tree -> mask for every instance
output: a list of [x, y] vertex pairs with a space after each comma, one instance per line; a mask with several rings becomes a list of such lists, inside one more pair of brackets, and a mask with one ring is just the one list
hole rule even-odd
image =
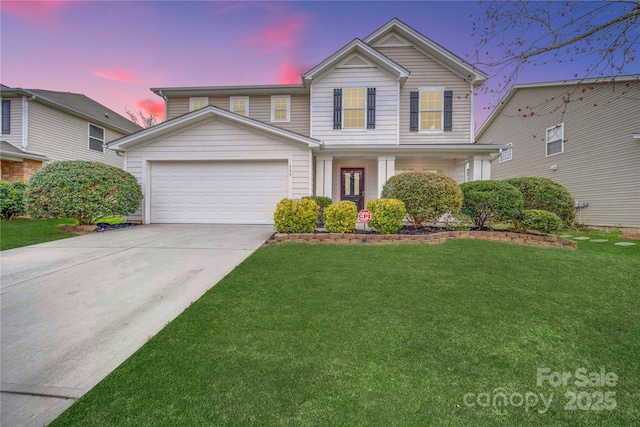
[[150, 112], [147, 117], [141, 109], [138, 110], [138, 114], [139, 118], [133, 113], [126, 108], [126, 112], [130, 119], [136, 124], [145, 128], [148, 128], [157, 124], [157, 118], [155, 114]]
[[[484, 68], [494, 76], [500, 76], [503, 80], [493, 91], [501, 95], [516, 82], [522, 70], [530, 66], [543, 66], [556, 63], [584, 61], [586, 69], [583, 75], [576, 74], [572, 77], [576, 79], [593, 78], [605, 76], [612, 77], [620, 75], [637, 73], [637, 49], [640, 39], [640, 1], [579, 2], [575, 1], [559, 2], [555, 1], [539, 2], [522, 0], [518, 1], [492, 1], [485, 3], [485, 15], [474, 20], [472, 36], [478, 39], [472, 63], [479, 68]], [[487, 86], [484, 90], [492, 91]]]

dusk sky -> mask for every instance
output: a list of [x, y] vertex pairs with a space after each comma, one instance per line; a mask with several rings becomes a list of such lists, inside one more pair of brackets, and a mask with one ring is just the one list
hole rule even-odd
[[[287, 83], [300, 83], [300, 75], [355, 38], [364, 38], [395, 16], [463, 59], [469, 59], [476, 42], [471, 35], [473, 19], [482, 16], [483, 6], [475, 2], [458, 1], [442, 2], [301, 1], [283, 2], [155, 1], [71, 1], [15, 2], [2, 0], [0, 4], [1, 15], [0, 28], [0, 82], [6, 86], [82, 93], [124, 115], [126, 110], [153, 112], [163, 119], [163, 100], [148, 90], [153, 87], [241, 85]], [[584, 71], [584, 63], [577, 62], [530, 69], [521, 75], [518, 83], [570, 79]], [[478, 127], [490, 112], [486, 105], [497, 100], [484, 95], [477, 97], [475, 122]], [[489, 79], [489, 88], [500, 84], [500, 75]]]

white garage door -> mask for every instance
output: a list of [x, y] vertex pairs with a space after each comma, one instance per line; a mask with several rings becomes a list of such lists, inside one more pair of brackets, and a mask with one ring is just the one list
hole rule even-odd
[[224, 224], [272, 224], [275, 207], [280, 200], [288, 195], [287, 161], [220, 161], [218, 162], [154, 162], [151, 166], [151, 223], [201, 223]]

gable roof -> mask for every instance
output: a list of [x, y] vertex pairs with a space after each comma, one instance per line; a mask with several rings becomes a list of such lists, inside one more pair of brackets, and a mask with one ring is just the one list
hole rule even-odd
[[36, 89], [11, 88], [1, 84], [0, 91], [3, 96], [11, 95], [16, 96], [27, 96], [33, 101], [39, 102], [46, 105], [64, 112], [87, 120], [93, 123], [127, 134], [138, 131], [142, 128], [131, 121], [105, 106], [82, 94]]
[[126, 151], [126, 149], [141, 143], [149, 141], [153, 139], [177, 130], [182, 129], [212, 117], [221, 117], [239, 125], [245, 126], [253, 129], [265, 132], [274, 136], [280, 137], [312, 147], [319, 147], [321, 142], [315, 139], [281, 128], [210, 105], [190, 112], [146, 129], [141, 130], [137, 132], [112, 141], [106, 144], [107, 148], [119, 151]]
[[390, 59], [361, 40], [356, 38], [348, 44], [320, 63], [304, 74], [302, 76], [303, 83], [306, 87], [312, 80], [338, 64], [350, 54], [357, 53], [370, 60], [389, 73], [395, 76], [399, 79], [401, 84], [409, 77], [410, 71]]
[[579, 79], [555, 81], [534, 83], [518, 84], [513, 85], [506, 94], [500, 101], [475, 134], [475, 138], [477, 141], [495, 119], [501, 112], [518, 90], [529, 88], [542, 88], [558, 86], [566, 86], [583, 84], [606, 83], [615, 81], [619, 82], [640, 81], [640, 74], [634, 75], [626, 75], [614, 77], [610, 77], [583, 79]]
[[4, 160], [19, 161], [26, 159], [36, 160], [41, 162], [51, 160], [45, 156], [37, 154], [24, 151], [14, 146], [6, 141], [0, 141], [0, 158]]
[[433, 41], [398, 19], [396, 17], [375, 31], [364, 39], [367, 44], [372, 45], [383, 38], [392, 31], [397, 33], [412, 43], [440, 63], [460, 76], [469, 79], [473, 84], [474, 88], [479, 87], [482, 83], [488, 79], [488, 75]]

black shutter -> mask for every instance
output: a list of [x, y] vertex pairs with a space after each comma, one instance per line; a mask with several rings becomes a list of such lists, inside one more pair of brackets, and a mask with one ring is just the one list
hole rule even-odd
[[418, 132], [419, 128], [419, 91], [410, 92], [410, 132]]
[[452, 100], [453, 98], [452, 91], [444, 91], [444, 131], [452, 131]]
[[367, 129], [375, 129], [376, 104], [376, 88], [367, 88]]
[[11, 100], [2, 100], [1, 107], [1, 129], [3, 134], [10, 134], [10, 120]]
[[342, 129], [342, 88], [337, 88], [339, 89], [334, 89], [334, 112], [333, 129]]

